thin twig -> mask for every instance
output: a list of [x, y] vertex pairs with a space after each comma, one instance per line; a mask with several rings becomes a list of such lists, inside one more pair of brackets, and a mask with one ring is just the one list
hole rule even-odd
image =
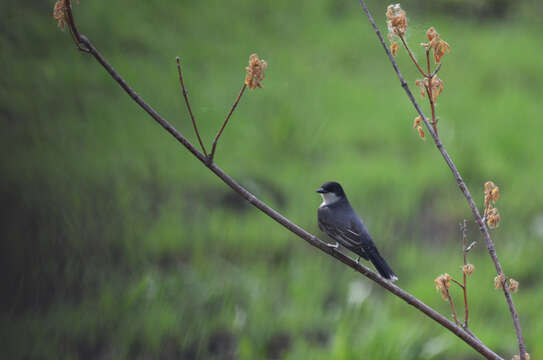
[[[434, 99], [432, 85], [433, 77], [428, 77], [428, 85], [426, 88], [428, 95], [431, 111], [432, 120], [431, 123], [433, 126], [436, 135], [438, 135], [437, 124]], [[426, 48], [426, 55], [428, 74], [432, 73], [431, 72], [430, 52], [430, 48]]]
[[[493, 262], [498, 275], [504, 274], [502, 268], [497, 256], [494, 244], [469, 191], [459, 172], [444, 146], [432, 127], [415, 98], [399, 69], [397, 64], [388, 47], [385, 42], [383, 37], [366, 5], [364, 0], [360, 0], [361, 5], [384, 49], [400, 81], [402, 87], [418, 113], [423, 120], [438, 149], [449, 167], [461, 191], [464, 195], [472, 211], [481, 232], [486, 243], [489, 254]], [[503, 290], [514, 325], [521, 359], [525, 360], [526, 347], [523, 338], [517, 311], [512, 299], [510, 292], [507, 286], [503, 286]]]
[[465, 250], [466, 253], [470, 251], [477, 243], [477, 241], [473, 241]]
[[[469, 310], [467, 294], [467, 275], [463, 268], [462, 274], [463, 272], [463, 291], [465, 311], [464, 321], [463, 326], [465, 330], [469, 328], [468, 322], [469, 314]], [[468, 250], [467, 249], [467, 224], [465, 219], [462, 224], [462, 238], [463, 258], [464, 266], [468, 265], [467, 264], [467, 254]]]
[[431, 119], [430, 123], [433, 127], [435, 133], [438, 134], [437, 127], [437, 123], [436, 119], [435, 110], [434, 99], [432, 89], [432, 78], [428, 78], [428, 85], [424, 85], [427, 93], [430, 105], [431, 111], [432, 121]]
[[442, 66], [442, 63], [439, 63], [435, 70], [431, 74], [427, 75], [427, 77], [432, 78], [436, 75], [437, 75]]
[[464, 284], [453, 278], [451, 278], [451, 282], [452, 281], [458, 285], [462, 288], [464, 288]]
[[94, 46], [84, 35], [80, 35], [81, 42], [87, 46], [91, 55], [99, 62], [110, 75], [141, 108], [145, 110], [148, 114], [226, 184], [251, 204], [299, 237], [303, 239], [313, 246], [333, 257], [368, 278], [417, 309], [456, 335], [478, 352], [488, 359], [497, 360], [504, 360], [502, 358], [465, 330], [455, 324], [420, 300], [391, 282], [386, 280], [365, 266], [336, 250], [330, 247], [326, 243], [297, 225], [264, 203], [240, 185], [233, 179], [196, 149], [184, 136], [162, 117], [136, 93], [102, 56]]
[[68, 23], [71, 35], [78, 49], [79, 50], [83, 52], [90, 52], [89, 49], [82, 47], [81, 35], [75, 23], [72, 11], [71, 2], [70, 0], [66, 0], [65, 3], [65, 7], [64, 12], [65, 10], [66, 19]]
[[212, 149], [211, 153], [209, 157], [209, 161], [212, 162], [213, 160], [217, 144], [220, 137], [230, 118], [232, 114], [236, 108], [244, 92], [247, 87], [247, 86], [244, 82], [244, 84], [239, 93], [235, 101], [226, 118], [216, 136], [213, 142]]
[[[459, 326], [460, 326], [460, 322], [458, 320], [455, 308], [454, 303], [450, 295], [450, 293], [446, 285], [446, 283], [444, 279], [443, 282], [442, 286], [443, 285], [447, 299], [451, 307], [452, 315], [456, 325]], [[456, 281], [457, 280], [452, 279], [452, 280]]]
[[207, 153], [204, 145], [199, 133], [197, 125], [190, 104], [188, 97], [188, 95], [185, 87], [184, 84], [181, 67], [180, 62], [180, 58], [176, 57], [177, 66], [179, 77], [180, 84], [187, 108], [192, 121], [195, 132], [204, 154], [207, 158]]
[[414, 56], [414, 55], [402, 35], [398, 35], [401, 40], [409, 55], [409, 56], [419, 71], [423, 77], [427, 77], [430, 71], [428, 71], [428, 74], [426, 74]]

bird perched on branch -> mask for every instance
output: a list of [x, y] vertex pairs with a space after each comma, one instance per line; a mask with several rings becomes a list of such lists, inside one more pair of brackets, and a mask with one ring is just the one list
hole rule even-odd
[[383, 278], [393, 281], [398, 279], [389, 266], [379, 253], [363, 221], [353, 209], [350, 204], [343, 189], [339, 183], [335, 182], [326, 182], [316, 191], [323, 197], [323, 202], [318, 209], [318, 222], [320, 230], [324, 232], [336, 242], [335, 244], [329, 244], [329, 246], [337, 248], [339, 244], [358, 255], [357, 263], [361, 257], [371, 262]]

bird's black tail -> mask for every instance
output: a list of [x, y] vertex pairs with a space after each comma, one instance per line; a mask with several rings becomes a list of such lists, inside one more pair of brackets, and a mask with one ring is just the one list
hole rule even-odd
[[368, 255], [369, 259], [375, 267], [380, 275], [386, 279], [393, 281], [399, 280], [398, 278], [384, 259], [380, 255], [376, 248], [374, 250], [369, 252], [367, 250], [366, 253]]

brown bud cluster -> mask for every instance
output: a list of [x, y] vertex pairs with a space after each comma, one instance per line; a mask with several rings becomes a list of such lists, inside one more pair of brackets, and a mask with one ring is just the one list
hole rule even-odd
[[391, 42], [391, 47], [392, 55], [395, 56], [396, 56], [399, 49], [399, 45], [396, 42], [392, 41]]
[[53, 15], [54, 19], [58, 22], [58, 27], [62, 29], [64, 29], [65, 26], [67, 22], [66, 19], [66, 4], [65, 0], [58, 0], [54, 5]]
[[519, 282], [513, 279], [509, 279], [509, 290], [512, 292], [516, 293], [518, 290]]
[[428, 29], [426, 34], [428, 39], [428, 43], [421, 43], [421, 45], [425, 47], [429, 50], [433, 50], [434, 55], [434, 59], [436, 63], [440, 63], [442, 57], [450, 52], [450, 45], [446, 42], [440, 38], [440, 36], [437, 32], [434, 27]]
[[[530, 356], [529, 353], [524, 353], [524, 356], [525, 360], [530, 360]], [[514, 360], [520, 360], [520, 356], [518, 355], [513, 355], [515, 356], [511, 359]]]
[[387, 6], [386, 18], [386, 22], [388, 30], [388, 39], [390, 40], [391, 44], [390, 48], [393, 56], [396, 56], [399, 49], [399, 45], [394, 40], [395, 36], [404, 36], [407, 30], [407, 20], [405, 11], [401, 9], [400, 4], [395, 4]]
[[401, 9], [400, 4], [392, 4], [387, 7], [386, 17], [388, 21], [386, 21], [389, 33], [389, 39], [392, 40], [393, 35], [402, 36], [406, 34], [408, 26], [405, 10]]
[[267, 67], [267, 62], [263, 60], [259, 59], [258, 54], [252, 54], [249, 59], [249, 65], [246, 69], [247, 73], [245, 83], [249, 88], [249, 89], [253, 90], [257, 87], [262, 88], [262, 84], [261, 83], [264, 79], [265, 75], [264, 71]]
[[435, 279], [435, 283], [436, 289], [440, 294], [445, 301], [448, 301], [449, 295], [449, 289], [451, 285], [451, 281], [452, 277], [448, 274], [447, 273], [440, 275]]
[[418, 116], [414, 121], [413, 128], [418, 132], [419, 136], [422, 140], [425, 140], [425, 133], [421, 125], [422, 121], [423, 121], [421, 116]]
[[416, 88], [418, 87], [422, 97], [425, 97], [426, 93], [431, 91], [432, 96], [432, 100], [435, 104], [437, 101], [437, 97], [442, 93], [444, 88], [444, 84], [442, 80], [435, 74], [431, 79], [429, 78], [419, 79], [415, 81]]
[[499, 224], [501, 219], [498, 210], [495, 206], [496, 201], [499, 199], [499, 187], [495, 185], [492, 181], [487, 181], [484, 186], [484, 204], [485, 208], [484, 212], [484, 216], [487, 222], [487, 226], [491, 229], [496, 228]]
[[468, 276], [472, 274], [475, 269], [475, 266], [472, 264], [467, 264], [463, 266], [462, 265], [462, 270], [464, 274], [468, 275]]
[[498, 289], [503, 288], [503, 284], [505, 281], [505, 274], [502, 273], [494, 278], [494, 285], [495, 289]]

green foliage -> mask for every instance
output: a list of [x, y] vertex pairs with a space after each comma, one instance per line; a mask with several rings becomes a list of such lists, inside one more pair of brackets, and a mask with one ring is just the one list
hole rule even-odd
[[[51, 15], [53, 3], [2, 3], [0, 110], [1, 197], [2, 203], [0, 268], [3, 274], [0, 337], [6, 358], [84, 359], [197, 358], [425, 359], [469, 358], [475, 355], [465, 344], [393, 296], [308, 245], [235, 196], [132, 102], [94, 60], [76, 51], [68, 33], [57, 30]], [[433, 288], [433, 279], [443, 271], [459, 277], [461, 263], [459, 222], [472, 217], [447, 167], [430, 141], [422, 142], [411, 127], [415, 115], [356, 1], [158, 2], [82, 1], [74, 10], [81, 29], [140, 95], [196, 144], [180, 92], [174, 58], [180, 55], [191, 102], [205, 141], [209, 145], [243, 83], [248, 56], [255, 51], [269, 63], [264, 88], [246, 93], [219, 143], [216, 163], [246, 187], [301, 226], [317, 234], [316, 209], [320, 201], [314, 191], [325, 180], [341, 181], [400, 280], [398, 284], [446, 315], [450, 310]], [[502, 226], [493, 231], [499, 256], [508, 275], [520, 281], [519, 293], [514, 295], [532, 359], [543, 356], [541, 305], [543, 298], [538, 257], [542, 243], [543, 163], [538, 154], [541, 129], [539, 96], [543, 89], [538, 32], [530, 24], [492, 20], [482, 24], [457, 17], [424, 17], [403, 4], [411, 21], [408, 39], [414, 48], [424, 39], [426, 28], [433, 24], [452, 47], [439, 74], [446, 84], [438, 106], [440, 134], [476, 199], [482, 199], [483, 182], [490, 179], [500, 186]], [[470, 225], [469, 238], [480, 242], [469, 256], [476, 269], [469, 282], [471, 328], [486, 344], [509, 359], [516, 351], [513, 327], [502, 295], [493, 289], [493, 267], [475, 225]], [[418, 76], [404, 52], [397, 59], [411, 85]], [[384, 29], [384, 7], [376, 2], [370, 7]], [[454, 289], [454, 299], [462, 314], [462, 294]]]

